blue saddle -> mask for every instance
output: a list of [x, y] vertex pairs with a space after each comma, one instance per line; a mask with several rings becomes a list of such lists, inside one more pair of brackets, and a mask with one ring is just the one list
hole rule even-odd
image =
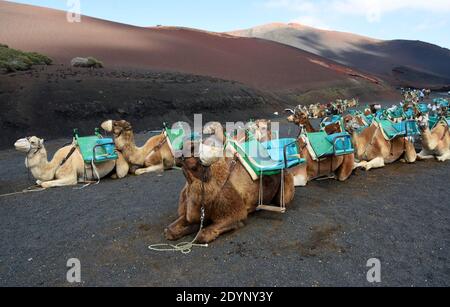
[[108, 161], [115, 160], [119, 159], [115, 148], [114, 140], [110, 138], [103, 138], [96, 129], [96, 135], [84, 137], [78, 137], [78, 132], [76, 129], [74, 132], [74, 137], [76, 141], [76, 144], [79, 149], [84, 161], [87, 163], [102, 163]]
[[354, 153], [354, 150], [350, 134], [346, 133], [347, 132], [328, 135], [322, 131], [323, 132], [309, 133], [306, 134], [310, 145], [315, 154], [315, 156], [319, 159], [331, 156], [338, 156], [350, 154]]
[[229, 141], [227, 146], [232, 146], [257, 175], [273, 175], [281, 173], [282, 170], [294, 167], [305, 162], [306, 159], [300, 158], [296, 139], [279, 139], [262, 143], [255, 140], [240, 144], [234, 141]]
[[387, 138], [391, 140], [397, 137], [405, 137], [419, 135], [420, 133], [416, 121], [412, 120], [408, 120], [397, 123], [393, 123], [388, 120], [377, 120], [381, 126]]
[[429, 109], [427, 104], [420, 104], [418, 105], [418, 109], [421, 113], [425, 114], [429, 113]]

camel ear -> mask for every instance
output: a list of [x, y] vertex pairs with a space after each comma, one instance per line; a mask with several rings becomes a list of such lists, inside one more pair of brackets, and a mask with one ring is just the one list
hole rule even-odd
[[293, 116], [295, 113], [295, 111], [291, 109], [285, 109], [285, 112], [288, 113], [292, 114]]

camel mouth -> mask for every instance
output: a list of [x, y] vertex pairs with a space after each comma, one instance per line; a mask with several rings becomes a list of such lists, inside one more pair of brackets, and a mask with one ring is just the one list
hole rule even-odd
[[30, 151], [31, 147], [30, 143], [29, 143], [28, 139], [24, 138], [15, 142], [14, 146], [17, 151], [26, 153]]
[[113, 121], [111, 120], [107, 120], [109, 121], [106, 121], [101, 124], [101, 128], [105, 131], [111, 133], [113, 132]]
[[224, 155], [223, 151], [223, 147], [211, 146], [203, 144], [201, 144], [200, 147], [199, 157], [202, 164], [202, 165], [206, 166], [210, 166], [212, 165], [221, 159]]

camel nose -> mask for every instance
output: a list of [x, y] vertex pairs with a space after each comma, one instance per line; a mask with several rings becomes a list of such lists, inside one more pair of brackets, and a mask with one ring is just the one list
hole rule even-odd
[[30, 145], [26, 137], [15, 142], [14, 147], [15, 145], [16, 150], [21, 151], [28, 151], [30, 149]]
[[108, 132], [112, 132], [113, 130], [113, 121], [111, 120], [107, 120], [109, 121], [106, 121], [101, 124], [101, 128], [106, 131]]

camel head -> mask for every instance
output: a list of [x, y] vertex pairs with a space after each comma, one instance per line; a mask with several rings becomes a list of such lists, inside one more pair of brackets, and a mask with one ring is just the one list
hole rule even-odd
[[291, 123], [293, 123], [294, 122], [295, 110], [289, 109], [285, 109], [285, 112], [290, 115], [287, 117], [287, 121]]
[[203, 133], [204, 137], [208, 136], [207, 141], [206, 139], [206, 144], [213, 145], [218, 147], [224, 144], [225, 140], [224, 130], [222, 124], [218, 122], [211, 122], [207, 124], [206, 124], [203, 130]]
[[[116, 140], [116, 146], [118, 150], [122, 150], [123, 147], [127, 141], [125, 141], [125, 140], [129, 140], [131, 139], [133, 134], [133, 130], [132, 125], [128, 122], [124, 120], [117, 121], [113, 120], [109, 120], [104, 122], [101, 124], [102, 129], [108, 132], [113, 134]], [[123, 145], [122, 143], [117, 140], [122, 136], [124, 136], [124, 140]]]
[[257, 141], [263, 142], [268, 141], [272, 139], [271, 126], [272, 124], [270, 120], [261, 119], [249, 124], [248, 128], [250, 132], [254, 134], [255, 137]]
[[204, 152], [211, 149], [207, 147], [205, 148], [203, 144], [197, 141], [188, 141], [184, 143], [182, 155], [176, 158], [176, 165], [182, 168], [185, 176], [190, 185], [194, 179], [200, 180], [206, 182], [210, 180], [211, 175], [210, 170], [210, 166], [218, 161], [208, 156], [210, 155]]
[[110, 133], [112, 133], [116, 136], [120, 136], [123, 133], [127, 131], [132, 131], [132, 125], [128, 122], [124, 120], [115, 121], [113, 120], [109, 120], [104, 122], [101, 124], [102, 129]]
[[44, 144], [44, 140], [34, 136], [33, 137], [29, 137], [21, 139], [15, 142], [14, 146], [15, 146], [16, 150], [20, 152], [27, 153], [27, 154], [33, 151], [37, 152], [38, 151], [43, 148]]
[[308, 110], [309, 109], [299, 106], [294, 110], [292, 115], [288, 117], [288, 121], [297, 125], [298, 126], [304, 126], [309, 120], [309, 115]]
[[429, 129], [429, 115], [427, 114], [420, 114], [420, 115], [417, 120], [419, 129], [421, 132], [425, 132], [426, 131]]
[[344, 129], [348, 132], [352, 134], [360, 128], [364, 126], [364, 125], [360, 119], [360, 118], [355, 116], [349, 115], [348, 115], [344, 117]]

